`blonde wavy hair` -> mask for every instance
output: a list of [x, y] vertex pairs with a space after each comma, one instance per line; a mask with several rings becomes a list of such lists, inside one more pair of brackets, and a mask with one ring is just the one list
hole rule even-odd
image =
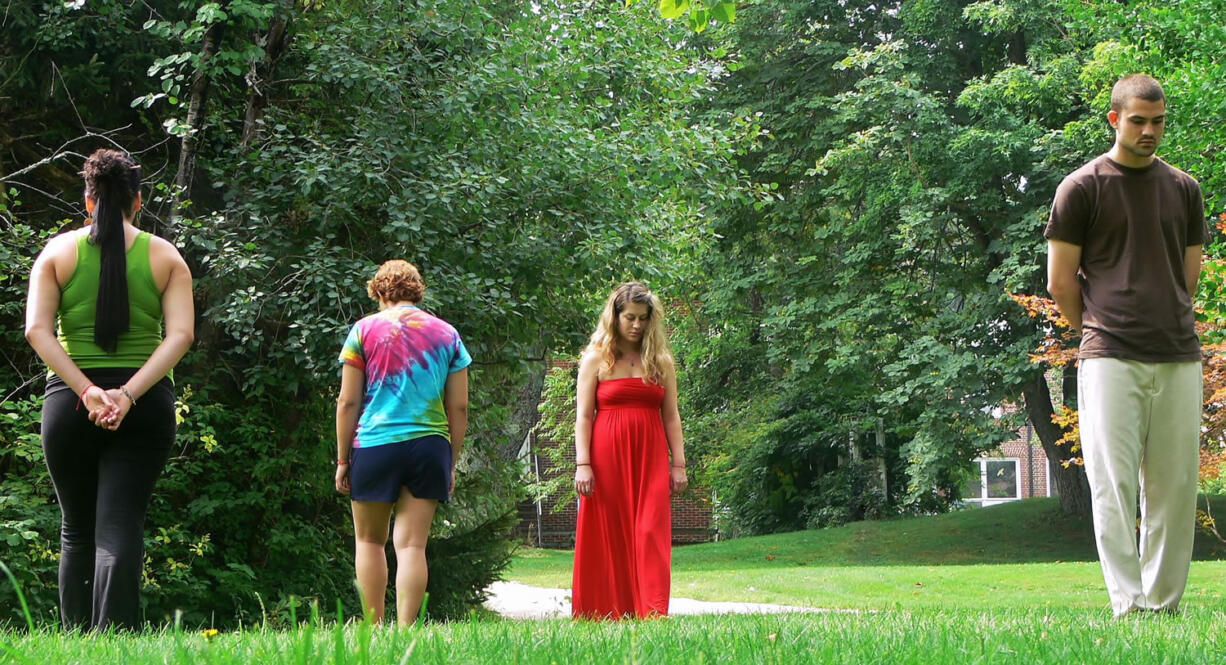
[[648, 309], [648, 324], [641, 340], [641, 354], [645, 379], [657, 384], [663, 384], [665, 378], [674, 363], [665, 331], [663, 306], [660, 299], [639, 282], [627, 282], [618, 286], [607, 299], [598, 324], [584, 352], [596, 354], [601, 360], [601, 375], [610, 374], [617, 357], [618, 319], [628, 303], [637, 303], [646, 305]]

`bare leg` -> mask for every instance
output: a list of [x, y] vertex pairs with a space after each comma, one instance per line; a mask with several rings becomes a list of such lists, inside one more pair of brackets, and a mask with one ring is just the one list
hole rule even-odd
[[428, 578], [425, 550], [434, 514], [438, 503], [437, 499], [423, 499], [415, 497], [406, 489], [402, 488], [402, 493], [397, 504], [393, 540], [397, 558], [396, 588], [397, 594], [397, 624], [403, 626], [412, 624], [419, 614]]
[[370, 612], [375, 623], [382, 623], [385, 612], [385, 598], [388, 574], [385, 550], [388, 537], [389, 523], [393, 504], [389, 503], [351, 501], [355, 535], [355, 570], [364, 613]]

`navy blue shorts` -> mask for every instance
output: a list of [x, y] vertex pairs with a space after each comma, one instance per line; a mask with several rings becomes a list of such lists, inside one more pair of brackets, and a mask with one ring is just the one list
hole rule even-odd
[[442, 435], [429, 435], [410, 440], [364, 448], [355, 448], [351, 451], [350, 468], [351, 500], [392, 503], [398, 501], [403, 486], [415, 497], [448, 502], [452, 462], [451, 445]]

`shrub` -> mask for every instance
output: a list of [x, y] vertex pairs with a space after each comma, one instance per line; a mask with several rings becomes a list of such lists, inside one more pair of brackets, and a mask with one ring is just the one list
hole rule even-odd
[[[223, 405], [183, 385], [179, 397], [180, 428], [174, 452], [156, 489], [147, 520], [143, 596], [146, 618], [155, 623], [174, 621], [177, 613], [185, 624], [224, 627], [255, 623], [285, 624], [292, 605], [316, 600], [330, 608], [339, 597], [354, 616], [359, 608], [353, 585], [352, 526], [347, 500], [332, 488], [332, 445], [325, 415], [326, 396], [312, 406], [297, 429], [283, 430], [268, 405]], [[0, 427], [0, 470], [0, 557], [15, 573], [37, 621], [49, 624], [57, 623], [58, 510], [37, 435], [41, 398], [4, 402]], [[440, 510], [427, 552], [431, 567], [429, 616], [436, 619], [461, 618], [483, 600], [483, 590], [508, 564], [513, 546], [509, 533], [514, 520], [511, 471], [486, 461], [461, 473], [454, 503]], [[1, 621], [21, 618], [14, 590], [0, 584]]]
[[[0, 407], [0, 558], [15, 575], [25, 595], [32, 614], [38, 621], [58, 621], [57, 582], [60, 513], [56, 505], [49, 475], [43, 462], [39, 429], [42, 400], [40, 396], [6, 401]], [[24, 620], [16, 593], [5, 579], [0, 579], [0, 622]]]
[[809, 529], [843, 525], [850, 522], [883, 517], [890, 509], [886, 495], [882, 488], [879, 467], [871, 461], [858, 461], [843, 466], [820, 477], [814, 485], [814, 491], [805, 501], [803, 512], [805, 527]]

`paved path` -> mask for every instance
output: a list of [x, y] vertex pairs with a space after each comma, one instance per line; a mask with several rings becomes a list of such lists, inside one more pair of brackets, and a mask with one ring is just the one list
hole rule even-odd
[[[485, 604], [487, 608], [507, 618], [524, 619], [567, 617], [571, 616], [570, 589], [542, 588], [511, 582], [498, 581], [492, 584], [488, 589], [490, 595]], [[822, 612], [833, 611], [818, 608], [755, 603], [699, 601], [693, 599], [672, 597], [668, 606], [671, 615], [747, 613]]]

